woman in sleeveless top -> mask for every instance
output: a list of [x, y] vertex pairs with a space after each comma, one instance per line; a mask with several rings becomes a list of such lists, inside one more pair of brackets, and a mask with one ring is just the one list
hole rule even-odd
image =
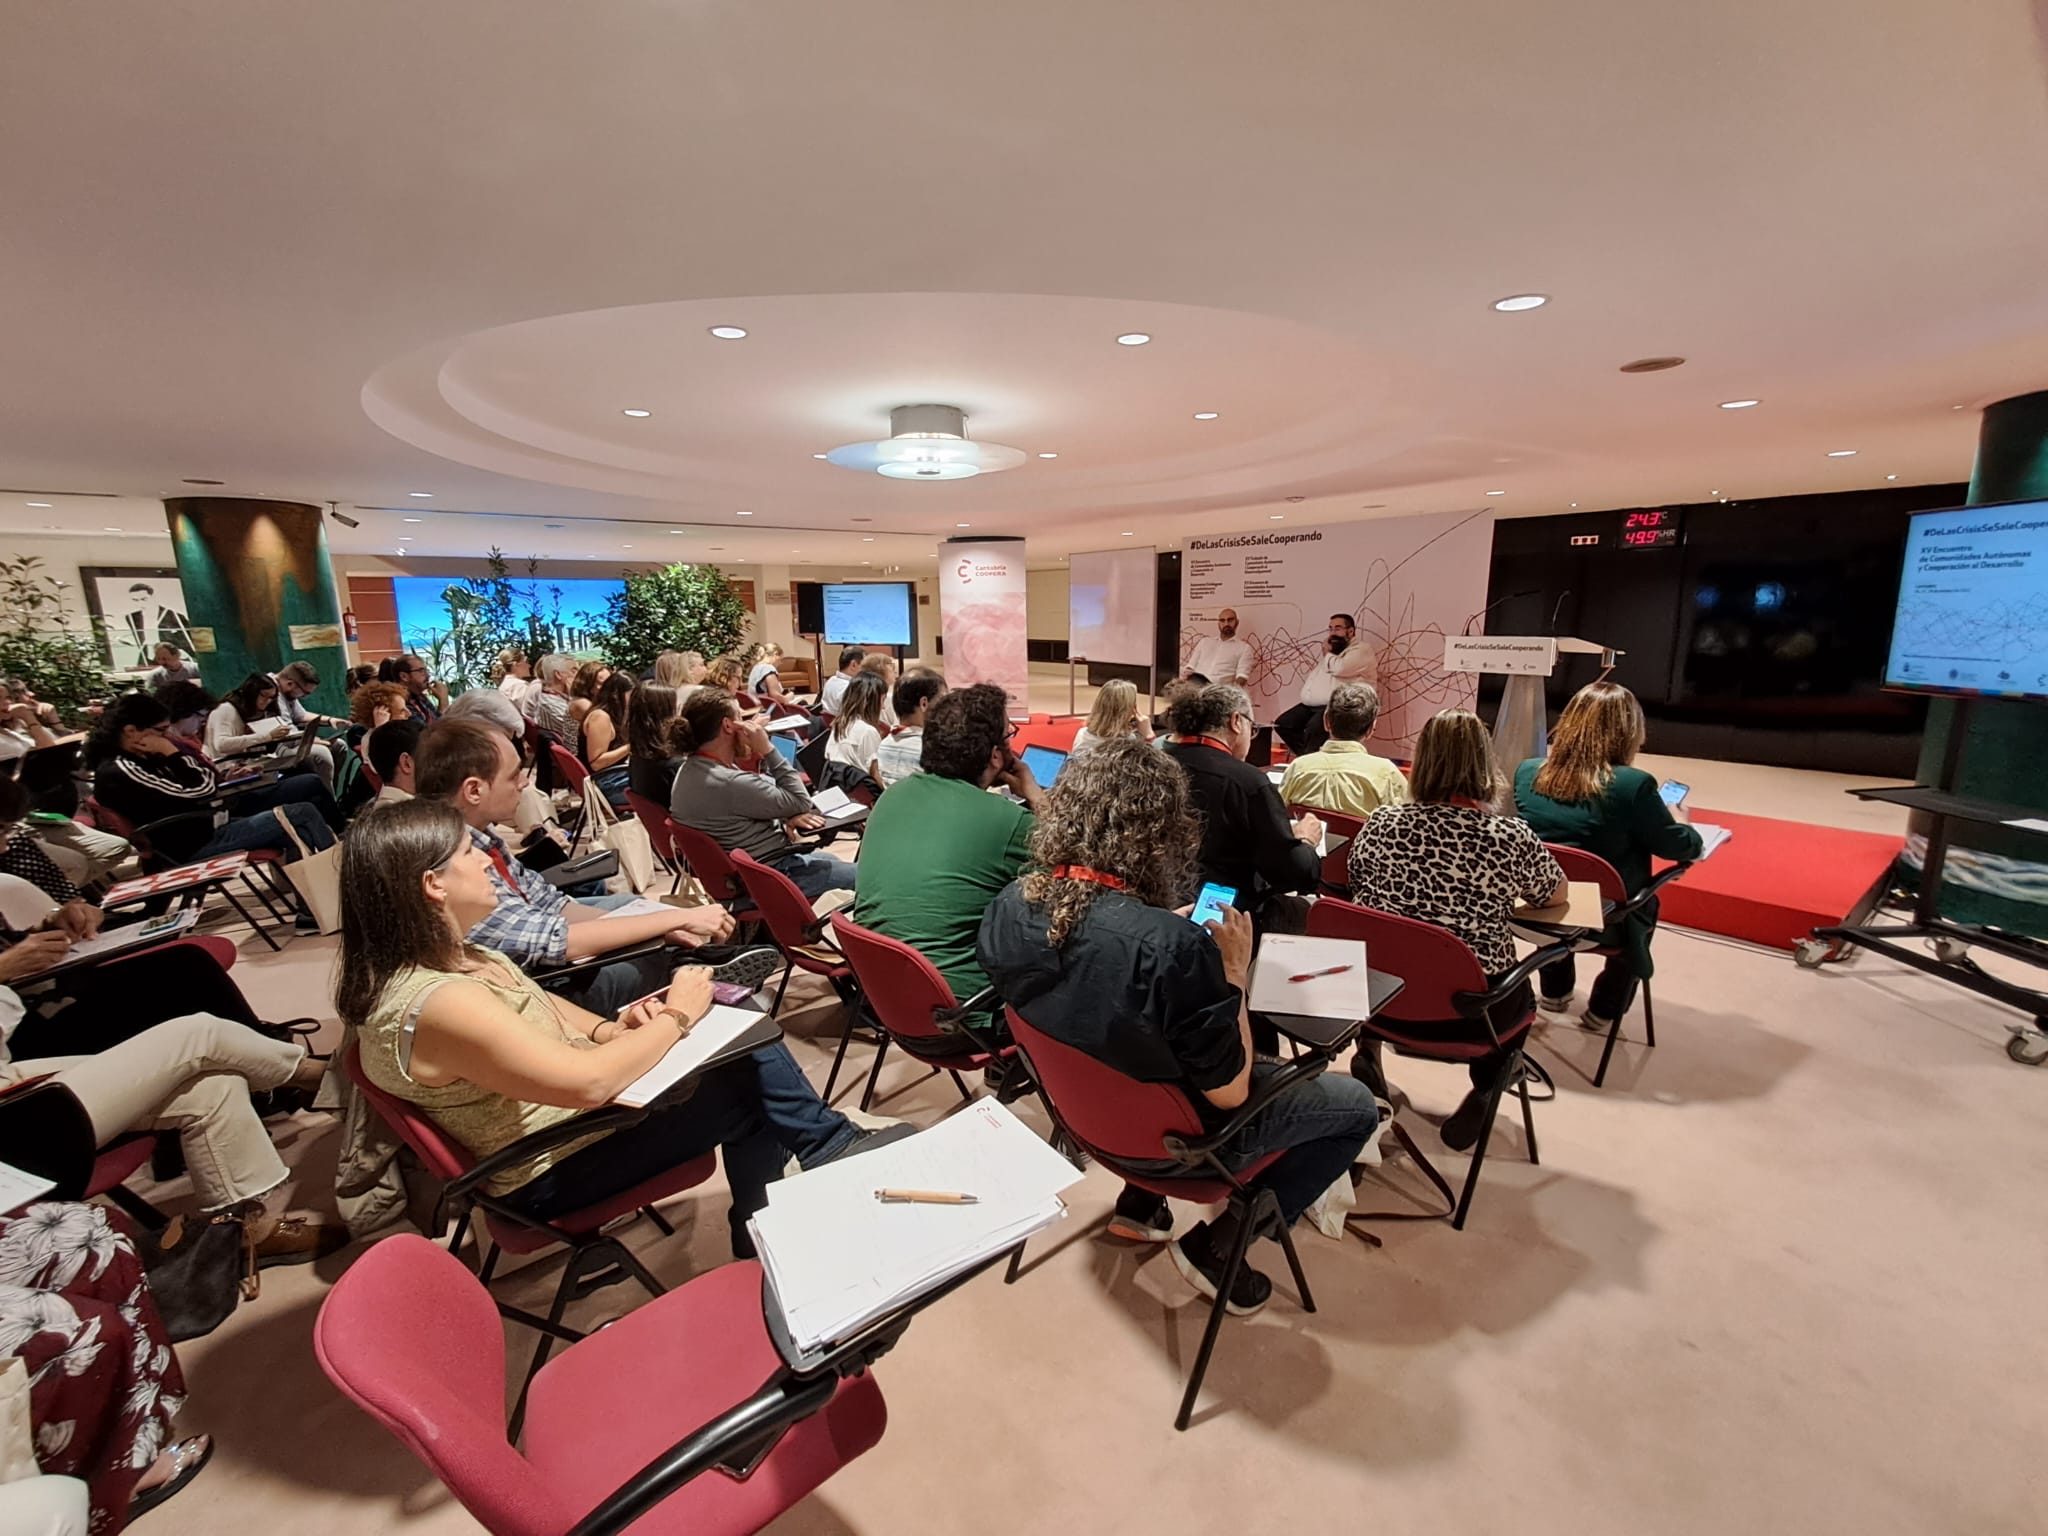
[[[374, 810], [358, 820], [344, 848], [342, 960], [337, 1009], [356, 1035], [364, 1073], [383, 1090], [416, 1106], [478, 1159], [608, 1101], [652, 1067], [709, 1009], [713, 1000], [708, 969], [681, 967], [667, 991], [635, 1003], [616, 1018], [601, 1017], [547, 993], [502, 955], [468, 946], [462, 937], [497, 905], [486, 854], [474, 847], [458, 814], [447, 805], [417, 799]], [[721, 1147], [733, 1199], [731, 1222], [735, 1255], [751, 1253], [745, 1223], [790, 1154], [807, 1168], [894, 1138], [890, 1132], [863, 1132], [821, 1101], [779, 1042], [703, 1076], [688, 1100], [658, 1108], [633, 1125], [554, 1147], [502, 1172], [489, 1187], [534, 1217], [548, 1218], [581, 1209]]]

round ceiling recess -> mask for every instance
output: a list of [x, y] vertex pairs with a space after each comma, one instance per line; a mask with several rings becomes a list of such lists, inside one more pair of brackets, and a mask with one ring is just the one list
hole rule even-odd
[[1626, 374], [1639, 374], [1670, 370], [1682, 366], [1687, 359], [1676, 356], [1658, 356], [1642, 358], [1621, 365], [1619, 371]]
[[974, 441], [966, 436], [966, 415], [957, 407], [935, 404], [903, 405], [891, 410], [891, 437], [882, 440], [841, 445], [824, 456], [835, 466], [897, 479], [930, 482], [958, 480], [1014, 468], [1026, 461], [1025, 451], [1005, 445]]

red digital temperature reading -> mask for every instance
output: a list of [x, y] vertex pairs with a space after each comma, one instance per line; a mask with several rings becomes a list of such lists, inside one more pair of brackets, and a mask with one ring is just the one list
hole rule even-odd
[[1667, 508], [1630, 511], [1624, 514], [1619, 539], [1620, 547], [1639, 549], [1670, 548], [1679, 545], [1681, 532], [1681, 515], [1677, 510]]

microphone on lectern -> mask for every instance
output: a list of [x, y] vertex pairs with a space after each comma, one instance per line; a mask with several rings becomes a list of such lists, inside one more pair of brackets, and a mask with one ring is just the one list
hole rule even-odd
[[1473, 625], [1507, 602], [1527, 596], [1539, 595], [1540, 589], [1526, 589], [1505, 595], [1491, 603], [1468, 618], [1461, 632], [1463, 636], [1471, 636]]
[[1567, 588], [1560, 595], [1553, 609], [1548, 631], [1553, 637], [1556, 633], [1558, 620], [1565, 599], [1571, 595], [1571, 589]]

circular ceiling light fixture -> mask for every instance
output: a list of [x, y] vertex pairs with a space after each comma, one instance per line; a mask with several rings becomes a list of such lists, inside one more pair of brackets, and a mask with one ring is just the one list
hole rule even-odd
[[1844, 458], [1856, 455], [1857, 450], [1833, 450], [1828, 452], [1826, 456], [1833, 458]]
[[1542, 307], [1550, 301], [1547, 295], [1531, 293], [1507, 296], [1493, 302], [1492, 309], [1501, 312], [1524, 312]]
[[897, 406], [890, 412], [891, 436], [884, 440], [840, 445], [825, 456], [836, 466], [902, 480], [933, 482], [963, 479], [1014, 468], [1026, 461], [1024, 451], [1006, 445], [977, 442], [967, 437], [965, 413], [955, 406], [933, 404]]
[[1654, 356], [1636, 359], [1620, 366], [1619, 371], [1628, 374], [1639, 374], [1670, 370], [1682, 365], [1687, 359], [1677, 356]]
[[1506, 494], [1505, 490], [1488, 490], [1485, 494], [1489, 496], [1503, 496]]
[[824, 453], [816, 453], [811, 456], [816, 460], [827, 460], [829, 456]]
[[423, 519], [416, 517], [405, 517], [402, 521], [408, 524], [418, 524], [423, 523]]
[[46, 501], [28, 501], [24, 504], [30, 508], [47, 509], [51, 508], [53, 504]]
[[737, 510], [735, 513], [736, 516], [745, 517], [749, 517], [754, 514], [749, 510]]
[[730, 325], [717, 325], [708, 328], [709, 334], [715, 338], [723, 340], [733, 340], [744, 339], [748, 334], [747, 330], [741, 327]]
[[1043, 460], [1051, 460], [1056, 459], [1060, 456], [1055, 452], [1041, 452], [1036, 456]]
[[622, 408], [622, 414], [634, 418], [646, 418], [651, 416], [651, 410], [643, 408]]
[[1751, 408], [1761, 404], [1758, 399], [1738, 399], [1720, 402], [1719, 407], [1724, 410], [1738, 410]]
[[1137, 332], [1120, 334], [1116, 339], [1117, 344], [1129, 347], [1141, 346], [1149, 343], [1153, 339], [1149, 333]]
[[1214, 420], [1219, 418], [1220, 413], [1213, 411], [1195, 412], [1193, 419], [1200, 421], [1207, 421]]
[[419, 491], [409, 491], [407, 496], [417, 499], [431, 499], [435, 493]]
[[1888, 474], [1886, 477], [1887, 481], [1896, 481], [1898, 478], [1897, 474]]

